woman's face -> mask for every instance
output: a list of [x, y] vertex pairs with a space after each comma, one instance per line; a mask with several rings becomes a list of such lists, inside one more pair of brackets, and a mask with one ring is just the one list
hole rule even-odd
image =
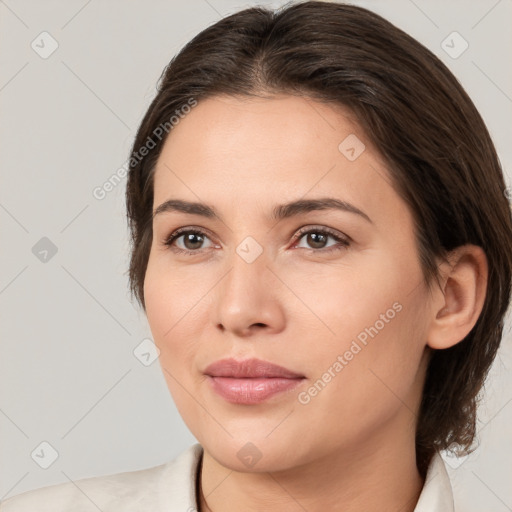
[[[348, 110], [299, 97], [280, 96], [270, 99], [216, 97], [202, 101], [172, 129], [157, 163], [154, 184], [154, 211], [168, 200], [205, 204], [202, 209], [162, 207], [154, 218], [152, 246], [144, 286], [147, 316], [167, 383], [181, 416], [197, 440], [220, 464], [237, 470], [274, 471], [307, 463], [331, 453], [369, 455], [385, 446], [414, 442], [416, 410], [420, 399], [425, 372], [428, 320], [432, 310], [422, 278], [411, 213], [392, 187], [383, 162]], [[279, 372], [259, 364], [210, 366], [220, 360], [233, 359], [237, 362], [255, 358], [283, 367], [290, 372]], [[327, 201], [324, 209], [312, 207], [317, 200]], [[179, 229], [175, 239], [166, 246], [166, 240]]]

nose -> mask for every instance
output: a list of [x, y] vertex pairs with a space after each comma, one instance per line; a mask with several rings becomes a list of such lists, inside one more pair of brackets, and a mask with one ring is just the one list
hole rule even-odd
[[239, 337], [247, 337], [263, 331], [268, 334], [277, 333], [284, 329], [285, 317], [281, 295], [282, 289], [282, 284], [268, 265], [269, 261], [264, 252], [253, 261], [249, 262], [235, 252], [230, 261], [231, 263], [230, 269], [215, 289], [213, 314], [217, 328], [225, 332], [229, 332]]

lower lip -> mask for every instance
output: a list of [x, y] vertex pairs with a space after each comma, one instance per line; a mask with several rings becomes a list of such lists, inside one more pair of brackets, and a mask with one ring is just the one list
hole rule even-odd
[[241, 378], [215, 377], [209, 376], [208, 379], [214, 391], [231, 403], [249, 405], [261, 403], [275, 395], [292, 389], [298, 386], [304, 379], [302, 378]]

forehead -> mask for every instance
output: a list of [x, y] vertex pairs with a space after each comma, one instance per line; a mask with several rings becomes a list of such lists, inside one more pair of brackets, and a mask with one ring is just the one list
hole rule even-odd
[[[260, 157], [271, 155], [273, 150], [279, 149], [281, 157], [288, 157], [300, 150], [302, 156], [315, 146], [315, 150], [320, 144], [324, 152], [330, 148], [336, 151], [339, 137], [345, 133], [358, 133], [363, 138], [362, 130], [357, 126], [356, 118], [351, 111], [339, 105], [329, 105], [304, 97], [282, 95], [269, 98], [218, 96], [200, 101], [173, 129], [167, 139], [165, 147], [178, 154], [182, 143], [189, 145], [196, 139], [196, 149], [200, 150], [200, 154], [189, 154], [187, 158], [192, 159], [196, 156], [216, 156], [224, 153], [235, 154], [241, 157], [257, 153]], [[258, 153], [259, 149], [264, 150], [263, 154]]]
[[[259, 206], [267, 202], [275, 204], [305, 196], [336, 195], [360, 204], [367, 203], [369, 193], [373, 202], [397, 200], [384, 164], [349, 109], [339, 105], [321, 103], [310, 98], [284, 95], [265, 98], [218, 96], [200, 101], [170, 132], [157, 162], [154, 180], [154, 205], [167, 200], [169, 195], [195, 201], [199, 199], [229, 205], [253, 202]], [[347, 149], [355, 151], [344, 154]]]

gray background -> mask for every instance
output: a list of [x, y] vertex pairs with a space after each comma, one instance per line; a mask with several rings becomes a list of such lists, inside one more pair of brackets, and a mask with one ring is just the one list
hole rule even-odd
[[[247, 2], [215, 0], [131, 2], [90, 0], [56, 1], [0, 0], [0, 148], [1, 160], [0, 217], [2, 232], [0, 291], [1, 322], [0, 395], [0, 499], [35, 488], [81, 478], [139, 469], [167, 462], [195, 441], [176, 412], [157, 361], [147, 367], [132, 353], [142, 340], [151, 336], [144, 315], [131, 303], [127, 287], [128, 243], [124, 203], [124, 180], [101, 201], [91, 194], [125, 163], [136, 128], [155, 93], [155, 84], [168, 60], [194, 35], [223, 16], [250, 5], [280, 5], [285, 2]], [[447, 64], [468, 91], [488, 125], [510, 183], [512, 104], [511, 36], [512, 0], [461, 1], [388, 0], [353, 2], [378, 12], [426, 45]], [[480, 413], [478, 450], [466, 459], [447, 459], [459, 511], [503, 512], [512, 510], [512, 412], [511, 341], [509, 321], [506, 336], [490, 375]], [[470, 44], [458, 58], [448, 55], [440, 44], [455, 30]], [[41, 52], [52, 48], [45, 30], [59, 43], [55, 52], [45, 59], [31, 48], [32, 41]], [[59, 455], [47, 469], [52, 453], [42, 442], [47, 441]], [[448, 40], [453, 52], [461, 49], [462, 40]], [[56, 254], [39, 252], [49, 248], [46, 236], [57, 249]]]

